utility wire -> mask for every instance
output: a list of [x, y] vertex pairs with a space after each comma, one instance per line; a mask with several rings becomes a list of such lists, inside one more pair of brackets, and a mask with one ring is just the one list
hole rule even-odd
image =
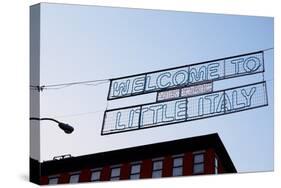
[[98, 82], [106, 82], [104, 81], [108, 82], [110, 80], [108, 79], [102, 79], [98, 80], [94, 80], [88, 81], [75, 82], [65, 83], [59, 84], [47, 85], [44, 87], [55, 87], [59, 86], [72, 85], [87, 84]]
[[54, 90], [61, 89], [72, 86], [77, 85], [83, 85], [92, 86], [96, 86], [110, 82], [110, 80], [108, 79], [103, 79], [101, 80], [96, 80], [86, 81], [78, 82], [74, 82], [59, 84], [48, 85], [36, 86], [31, 85], [30, 88], [33, 90], [43, 91], [44, 90]]
[[52, 89], [57, 90], [55, 89], [60, 89], [68, 87], [75, 85], [83, 85], [92, 86], [96, 86], [107, 83], [110, 81], [105, 81], [97, 83], [92, 81], [91, 82], [83, 83], [71, 84], [73, 83], [69, 84], [64, 84], [57, 86], [49, 86], [51, 85], [47, 86], [44, 86], [44, 89], [49, 89], [47, 90], [51, 89], [52, 91]]
[[54, 116], [54, 118], [65, 118], [69, 117], [82, 116], [93, 114], [100, 113], [104, 113], [105, 110], [103, 109], [104, 110], [99, 110], [90, 112], [78, 113], [72, 114], [68, 114], [64, 115]]
[[275, 47], [270, 47], [272, 48], [268, 48], [261, 51], [267, 51], [275, 49], [273, 48]]
[[[56, 90], [61, 89], [72, 86], [77, 85], [81, 85], [96, 86], [110, 82], [111, 79], [100, 79], [98, 80], [83, 81], [77, 82], [73, 82], [57, 84], [46, 85], [38, 86], [31, 85], [30, 88], [30, 89], [35, 90], [42, 91], [46, 89]], [[273, 50], [275, 48], [273, 47], [269, 48], [267, 48], [260, 51], [266, 52], [265, 51]]]

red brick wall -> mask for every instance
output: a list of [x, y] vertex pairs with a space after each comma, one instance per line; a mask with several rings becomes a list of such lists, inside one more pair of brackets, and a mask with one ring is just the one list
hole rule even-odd
[[150, 159], [146, 159], [148, 160], [143, 160], [141, 167], [141, 171], [140, 178], [151, 178], [152, 176], [152, 160]]
[[165, 156], [163, 164], [163, 169], [162, 176], [164, 177], [168, 177], [172, 176], [172, 172], [173, 160], [171, 156], [169, 155], [170, 156]]
[[49, 182], [48, 176], [41, 176], [40, 181], [40, 185], [47, 185]]
[[214, 165], [215, 165], [214, 161], [215, 157], [215, 153], [213, 149], [207, 149], [204, 156], [204, 171], [205, 173], [203, 174], [213, 174], [215, 173], [215, 169]]
[[121, 166], [120, 179], [122, 180], [129, 179], [130, 171], [130, 164], [129, 163], [125, 163]]
[[100, 177], [101, 181], [109, 181], [110, 179], [110, 169], [111, 171], [110, 166], [106, 166], [102, 169], [101, 174], [101, 179]]
[[192, 152], [187, 152], [184, 154], [183, 167], [183, 175], [185, 176], [192, 175], [193, 161], [192, 161], [193, 159]]
[[224, 169], [221, 161], [218, 157], [218, 173], [224, 173]]
[[69, 173], [62, 173], [59, 178], [58, 184], [62, 184], [69, 183], [69, 179], [70, 177]]
[[86, 170], [82, 170], [79, 178], [79, 182], [87, 182], [91, 181], [91, 170], [89, 169], [84, 169]]

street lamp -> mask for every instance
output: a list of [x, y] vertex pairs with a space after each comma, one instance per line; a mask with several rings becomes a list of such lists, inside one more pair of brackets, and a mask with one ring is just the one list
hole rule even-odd
[[30, 120], [36, 120], [41, 121], [45, 120], [52, 121], [58, 123], [58, 126], [67, 134], [71, 134], [74, 130], [75, 129], [71, 126], [65, 123], [63, 123], [59, 121], [52, 118], [42, 118], [30, 117]]

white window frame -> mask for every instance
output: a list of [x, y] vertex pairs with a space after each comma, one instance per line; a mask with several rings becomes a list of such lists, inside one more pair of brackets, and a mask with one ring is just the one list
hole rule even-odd
[[[130, 174], [129, 179], [140, 179], [141, 170], [142, 166], [142, 164], [139, 160], [138, 162], [132, 162], [130, 165]], [[135, 166], [138, 165], [139, 167], [139, 172], [132, 172], [133, 166]], [[132, 178], [132, 176], [136, 176], [134, 175], [138, 175], [138, 178]]]
[[[48, 184], [50, 185], [55, 185], [59, 183], [59, 177], [61, 176], [57, 175], [51, 175], [53, 176], [48, 176]], [[56, 183], [52, 183], [50, 184], [50, 180], [52, 179], [56, 179]]]
[[[121, 165], [120, 164], [118, 165], [114, 165], [110, 167], [110, 180], [113, 180], [111, 181], [116, 180], [120, 180], [121, 172]], [[112, 176], [112, 171], [115, 169], [119, 169], [119, 175], [115, 176]]]
[[[152, 178], [161, 178], [163, 175], [163, 170], [164, 162], [164, 158], [162, 157], [160, 158], [158, 158], [152, 159]], [[154, 169], [154, 163], [156, 163], [157, 162], [161, 162], [162, 163], [162, 167], [158, 169]], [[154, 177], [154, 173], [156, 172], [160, 172], [161, 176], [160, 174], [160, 177]]]
[[[78, 172], [74, 172], [70, 173], [69, 179], [69, 183], [79, 183], [80, 175], [81, 175], [81, 171], [76, 171]], [[78, 174], [78, 180], [74, 182], [71, 182], [71, 179], [73, 176], [77, 176]]]
[[217, 156], [215, 154], [214, 162], [215, 174], [218, 174], [219, 172], [219, 160]]
[[[192, 174], [204, 174], [205, 170], [205, 152], [194, 152], [193, 155], [193, 161], [192, 170]], [[199, 165], [203, 165], [203, 171], [201, 172], [195, 172], [195, 166], [196, 166]], [[197, 155], [202, 155], [203, 157], [203, 161], [201, 162], [195, 162], [195, 156], [199, 156]]]
[[[176, 177], [177, 176], [181, 176], [183, 175], [184, 163], [184, 154], [180, 154], [172, 156], [173, 161], [172, 165], [173, 163], [172, 170], [172, 176]], [[182, 160], [182, 164], [180, 165], [176, 165], [175, 167], [175, 161], [176, 159], [180, 159]], [[174, 172], [175, 169], [180, 169], [181, 167], [181, 175], [175, 175]]]
[[[102, 180], [101, 179], [102, 168], [93, 168], [95, 169], [91, 169], [91, 181], [94, 182]], [[98, 179], [93, 179], [93, 173], [96, 173], [94, 172], [99, 172], [99, 176]]]

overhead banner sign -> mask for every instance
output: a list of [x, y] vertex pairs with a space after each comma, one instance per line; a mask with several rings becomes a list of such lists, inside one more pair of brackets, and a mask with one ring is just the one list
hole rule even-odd
[[[170, 124], [183, 122], [233, 113], [251, 109], [266, 106], [268, 105], [266, 86], [265, 81], [256, 83], [214, 92], [188, 97], [188, 93], [195, 91], [178, 91], [182, 93], [185, 93], [187, 97], [171, 100], [163, 102], [159, 102], [163, 97], [158, 98], [158, 102], [116, 109], [112, 109], [105, 111], [102, 129], [102, 135], [141, 129], [167, 125]], [[173, 94], [172, 96], [177, 96], [177, 94]]]
[[256, 52], [240, 55], [194, 64], [162, 70], [135, 75], [120, 78], [110, 79], [110, 86], [108, 96], [108, 100], [110, 100], [144, 94], [158, 91], [171, 88], [183, 87], [202, 83], [231, 78], [264, 72], [263, 51]]

